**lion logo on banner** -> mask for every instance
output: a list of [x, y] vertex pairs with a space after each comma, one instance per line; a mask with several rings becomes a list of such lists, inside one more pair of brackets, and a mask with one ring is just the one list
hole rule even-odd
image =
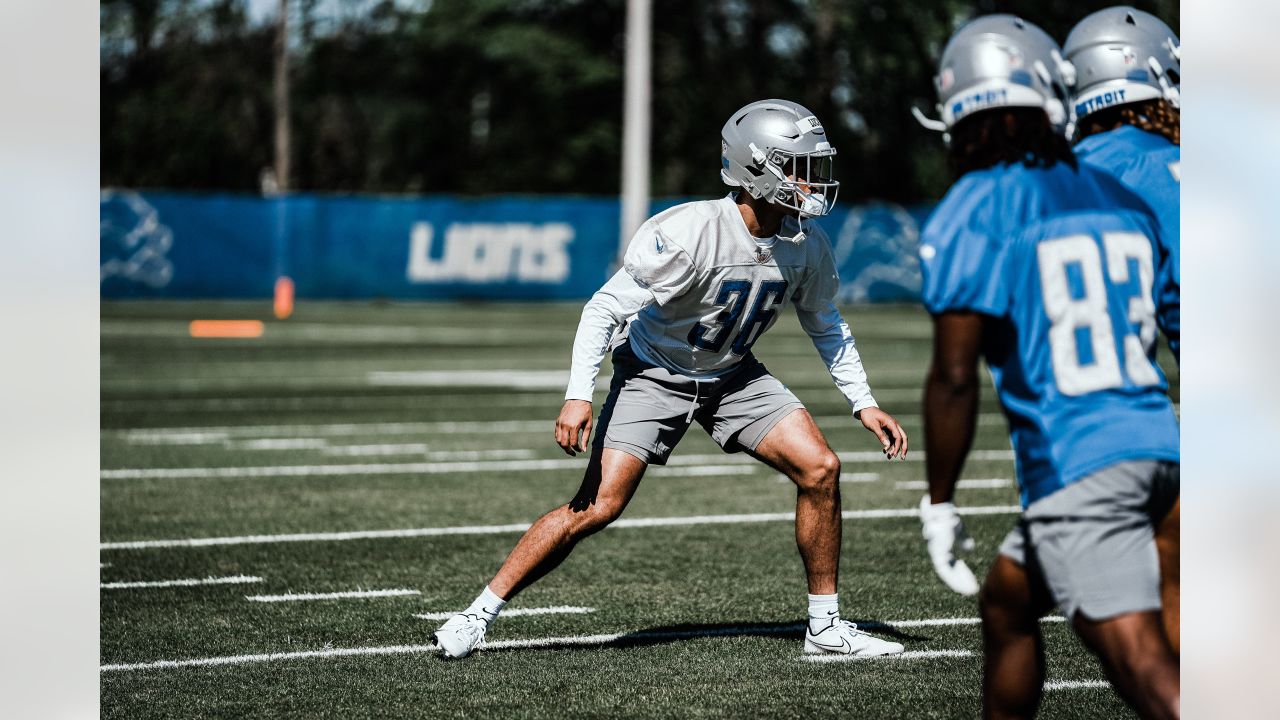
[[173, 243], [172, 230], [160, 222], [158, 211], [136, 192], [108, 189], [102, 191], [100, 201], [100, 283], [115, 277], [157, 288], [165, 287], [172, 280], [173, 264], [166, 256]]
[[833, 256], [842, 280], [837, 302], [888, 301], [893, 303], [919, 300], [922, 286], [922, 276], [916, 256], [919, 240], [919, 225], [907, 210], [895, 204], [876, 203], [853, 207], [848, 213], [833, 242]]

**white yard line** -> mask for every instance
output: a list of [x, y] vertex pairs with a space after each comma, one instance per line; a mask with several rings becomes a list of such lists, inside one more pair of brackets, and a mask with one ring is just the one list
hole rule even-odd
[[[1002, 478], [991, 478], [987, 479], [964, 479], [960, 480], [957, 487], [961, 489], [990, 489], [1011, 487], [1013, 483], [1012, 479]], [[895, 489], [910, 490], [928, 490], [928, 482], [921, 480], [895, 482]]]
[[263, 435], [325, 435], [330, 436], [412, 434], [496, 434], [516, 432], [550, 432], [553, 427], [553, 420], [540, 420], [406, 422], [380, 423], [342, 423], [214, 426], [204, 427], [148, 428], [106, 431], [119, 434], [126, 440], [132, 442], [177, 442], [177, 438], [194, 441], [207, 438], [221, 440], [233, 435], [241, 437]]
[[[840, 483], [867, 483], [879, 481], [880, 474], [871, 472], [855, 473], [849, 473], [841, 472], [840, 479]], [[791, 483], [792, 481], [789, 477], [784, 474], [776, 474], [775, 481], [783, 483]]]
[[1111, 688], [1110, 683], [1104, 680], [1058, 680], [1045, 682], [1044, 690], [1048, 691], [1082, 689]]
[[[503, 610], [500, 615], [502, 618], [556, 614], [581, 614], [594, 613], [596, 608], [572, 606], [554, 606], [539, 608], [522, 608]], [[413, 617], [426, 620], [446, 620], [461, 612], [461, 610], [456, 611], [414, 614]]]
[[400, 444], [351, 445], [341, 446], [330, 446], [324, 450], [324, 454], [334, 456], [346, 456], [361, 457], [407, 455], [418, 455], [433, 461], [443, 461], [501, 459], [530, 459], [536, 456], [536, 451], [529, 449], [442, 450], [433, 452], [428, 445], [423, 443], [406, 443]]
[[311, 450], [324, 449], [328, 447], [328, 440], [321, 438], [262, 438], [258, 439], [236, 441], [233, 445], [234, 449], [253, 450]]
[[263, 595], [245, 596], [246, 600], [257, 602], [281, 602], [344, 599], [369, 598], [408, 596], [421, 595], [420, 591], [409, 589], [389, 589], [385, 590], [347, 591], [323, 593], [289, 593], [277, 595]]
[[[982, 623], [980, 618], [973, 617], [971, 618], [941, 618], [917, 620], [910, 620], [891, 622], [858, 622], [859, 627], [877, 629], [919, 627], [960, 626], [978, 625]], [[1065, 622], [1065, 617], [1058, 615], [1049, 615], [1040, 619], [1042, 623], [1058, 623]]]
[[400, 443], [398, 444], [377, 444], [334, 446], [325, 449], [324, 454], [334, 456], [360, 456], [358, 457], [416, 454], [425, 454], [430, 449], [426, 443]]
[[557, 470], [586, 466], [582, 460], [558, 459], [476, 462], [472, 461], [431, 463], [432, 462], [340, 464], [288, 466], [166, 468], [134, 468], [103, 470], [100, 477], [105, 480], [128, 479], [189, 479], [252, 478], [326, 476], [351, 476], [397, 474], [432, 474], [545, 470]]
[[211, 577], [199, 579], [181, 579], [158, 581], [111, 582], [100, 584], [100, 589], [125, 589], [177, 587], [257, 583], [262, 582], [262, 578], [253, 576], [231, 576], [227, 577]]
[[974, 652], [966, 650], [934, 650], [908, 651], [893, 655], [875, 656], [869, 657], [865, 656], [828, 654], [814, 655], [803, 655], [801, 659], [808, 662], [817, 663], [824, 663], [858, 661], [904, 660], [927, 659], [949, 657], [972, 657]]
[[[162, 403], [153, 398], [107, 399], [100, 400], [100, 410], [107, 412], [128, 412], [144, 410], [149, 413], [182, 414], [203, 411], [292, 410], [405, 410], [413, 405], [404, 397], [382, 394], [356, 395], [297, 395], [282, 397], [265, 397], [260, 395], [230, 396], [231, 390], [224, 388], [220, 397], [169, 397], [157, 392], [156, 398], [164, 398]], [[524, 390], [503, 395], [490, 394], [490, 402], [505, 409], [513, 407], [536, 408], [553, 415], [559, 404], [560, 391]], [[470, 409], [485, 401], [485, 395], [432, 393], [428, 401], [436, 408], [446, 407]], [[254, 394], [268, 385], [232, 389]], [[314, 386], [306, 385], [299, 388], [312, 390]]]
[[[376, 539], [393, 539], [461, 535], [485, 535], [523, 532], [529, 528], [529, 522], [502, 525], [438, 527], [427, 528], [308, 533], [222, 537], [102, 542], [100, 550], [119, 550], [301, 542], [325, 542]], [[610, 528], [635, 528], [793, 521], [794, 513], [772, 513], [644, 518], [624, 518], [611, 523]], [[919, 517], [918, 508], [874, 509], [846, 511], [841, 514], [844, 520]], [[1017, 506], [976, 506], [957, 508], [961, 515], [1017, 514], [1022, 509]]]
[[367, 384], [374, 386], [423, 387], [472, 387], [562, 390], [566, 385], [570, 376], [568, 370], [546, 370], [536, 371], [512, 369], [496, 369], [492, 370], [449, 371], [372, 371], [367, 374]]
[[[748, 635], [787, 635], [804, 629], [804, 624], [770, 626], [747, 626], [685, 631], [646, 631], [491, 641], [482, 643], [478, 650], [489, 650], [603, 646], [654, 641]], [[302, 659], [407, 654], [434, 654], [439, 650], [431, 645], [401, 645], [380, 647], [334, 648], [321, 650], [229, 656], [100, 665], [100, 672], [168, 669], [248, 664]], [[910, 651], [897, 655], [878, 658], [862, 658], [829, 655], [803, 656], [804, 660], [812, 662], [836, 662], [858, 659], [906, 660], [973, 656], [972, 651], [944, 649]], [[864, 627], [894, 628], [945, 625], [975, 625], [981, 622], [978, 618], [940, 618], [934, 619], [888, 621], [881, 623], [865, 623]], [[591, 608], [532, 608], [504, 612], [504, 618], [519, 613], [530, 615], [557, 612], [590, 612]], [[1058, 681], [1045, 684], [1047, 689], [1063, 689], [1075, 687], [1093, 687], [1092, 681]], [[454, 613], [433, 613], [414, 616], [431, 620], [447, 619]], [[1055, 615], [1043, 620], [1052, 621]]]
[[[559, 470], [585, 467], [585, 458], [561, 458], [482, 461], [330, 464], [320, 465], [227, 467], [157, 468], [125, 468], [101, 470], [100, 477], [105, 480], [154, 479], [192, 479], [378, 475], [393, 474], [452, 474], [474, 472], [495, 472]], [[746, 456], [702, 454], [672, 457], [671, 465], [720, 464], [753, 464], [754, 460]], [[884, 461], [884, 455], [877, 451], [853, 451], [836, 453], [843, 462], [871, 462]], [[979, 450], [968, 453], [971, 460], [1013, 460], [1012, 450]], [[907, 461], [924, 461], [924, 452], [910, 454]]]
[[205, 432], [201, 431], [179, 432], [147, 432], [127, 431], [125, 437], [127, 441], [134, 444], [153, 445], [199, 445], [220, 444], [229, 440], [230, 434], [224, 431]]
[[689, 476], [714, 476], [725, 475], [738, 476], [754, 473], [757, 468], [750, 465], [740, 464], [730, 465], [703, 465], [683, 466], [652, 466], [646, 471], [647, 476], [666, 477]]

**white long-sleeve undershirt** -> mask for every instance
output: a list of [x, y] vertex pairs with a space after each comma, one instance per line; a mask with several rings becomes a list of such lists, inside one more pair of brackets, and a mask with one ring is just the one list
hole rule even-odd
[[[655, 301], [654, 295], [623, 270], [619, 270], [585, 305], [574, 341], [570, 377], [565, 398], [592, 402], [596, 376], [616, 329], [631, 317]], [[851, 331], [833, 303], [822, 310], [813, 312], [796, 307], [800, 324], [809, 336], [839, 389], [848, 401], [853, 412], [878, 405], [872, 396]]]
[[594, 294], [584, 307], [573, 345], [570, 377], [565, 399], [592, 401], [596, 376], [616, 329], [629, 318], [656, 300], [648, 289], [641, 286], [624, 270], [620, 270]]
[[796, 310], [801, 326], [809, 336], [839, 389], [849, 402], [852, 412], [856, 413], [867, 407], [876, 407], [854, 339], [849, 327], [834, 304], [830, 304], [822, 311], [806, 311], [797, 306]]

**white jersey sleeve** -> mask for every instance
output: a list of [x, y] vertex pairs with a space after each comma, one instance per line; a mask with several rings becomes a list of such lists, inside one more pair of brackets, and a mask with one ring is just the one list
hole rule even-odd
[[839, 287], [838, 273], [826, 238], [820, 245], [820, 256], [811, 273], [795, 298], [796, 313], [802, 327], [810, 337], [840, 391], [844, 394], [854, 414], [867, 407], [876, 407], [852, 333], [833, 302]]
[[655, 300], [654, 293], [642, 286], [626, 270], [619, 270], [608, 282], [597, 291], [584, 307], [573, 345], [570, 377], [565, 399], [592, 401], [596, 377], [616, 328]]
[[865, 372], [851, 331], [834, 304], [830, 303], [823, 311], [806, 311], [797, 304], [796, 309], [801, 326], [809, 334], [814, 345], [827, 367], [838, 388], [846, 398], [855, 413], [867, 407], [876, 407], [877, 403], [871, 393]]
[[649, 290], [658, 304], [663, 305], [684, 293], [697, 279], [696, 263], [687, 250], [663, 232], [660, 224], [652, 219], [644, 223], [633, 237], [624, 255], [623, 268], [638, 285]]

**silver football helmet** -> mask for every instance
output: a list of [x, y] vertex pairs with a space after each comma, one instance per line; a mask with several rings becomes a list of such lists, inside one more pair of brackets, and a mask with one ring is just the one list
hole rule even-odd
[[1075, 70], [1063, 56], [1058, 44], [1039, 27], [1014, 15], [996, 14], [978, 18], [961, 27], [951, 38], [944, 49], [934, 84], [938, 95], [941, 120], [929, 119], [915, 107], [912, 112], [925, 128], [946, 132], [961, 120], [976, 112], [1004, 107], [1032, 107], [1044, 109], [1054, 127], [1070, 135], [1069, 88], [1075, 81]]
[[[838, 194], [839, 183], [833, 179], [832, 168], [836, 150], [830, 144], [821, 123], [809, 110], [794, 102], [777, 98], [750, 103], [733, 114], [722, 128], [722, 180], [727, 185], [742, 188], [751, 195], [798, 211], [801, 219], [823, 216], [832, 211]], [[795, 239], [803, 239], [803, 231]]]
[[1077, 118], [1117, 105], [1154, 99], [1164, 99], [1177, 108], [1180, 104], [1180, 41], [1167, 24], [1151, 14], [1126, 6], [1117, 6], [1093, 13], [1079, 22], [1068, 35], [1064, 48], [1066, 56], [1078, 70], [1078, 82], [1075, 89], [1075, 114]]

